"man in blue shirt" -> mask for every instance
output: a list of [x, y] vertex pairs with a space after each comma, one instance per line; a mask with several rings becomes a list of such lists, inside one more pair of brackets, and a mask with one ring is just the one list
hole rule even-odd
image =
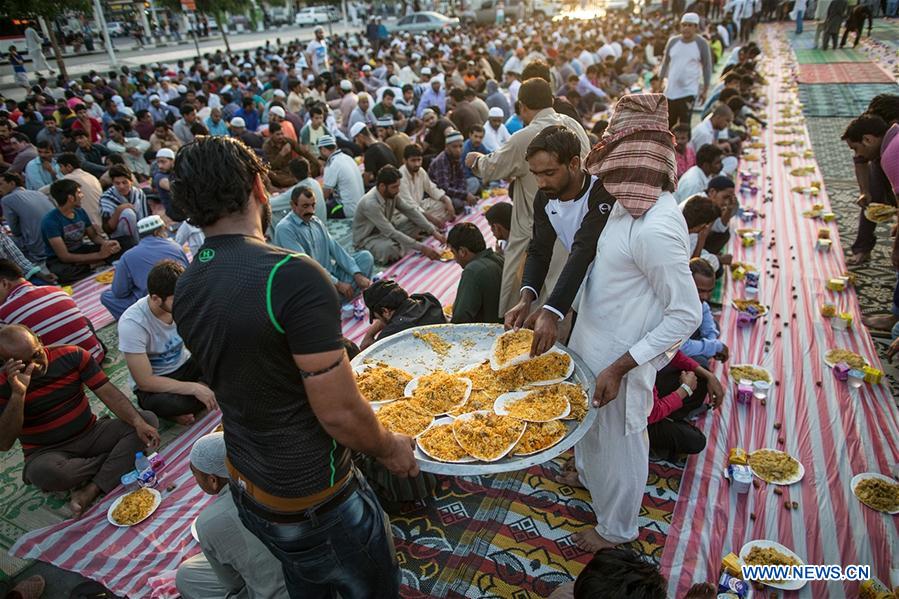
[[[42, 234], [47, 247], [46, 268], [58, 277], [58, 283], [62, 285], [74, 282], [88, 276], [94, 264], [110, 263], [117, 258], [121, 251], [119, 243], [115, 241], [107, 241], [97, 233], [87, 214], [81, 206], [83, 195], [79, 184], [72, 179], [59, 179], [50, 186], [50, 193], [58, 207], [45, 215], [42, 221]], [[90, 239], [89, 244], [84, 241], [85, 235]]]
[[138, 221], [137, 226], [141, 239], [138, 245], [125, 252], [115, 265], [115, 272], [111, 287], [102, 293], [100, 300], [116, 320], [132, 305], [147, 294], [147, 278], [154, 265], [163, 260], [173, 260], [182, 264], [186, 267], [189, 263], [184, 251], [173, 241], [167, 238], [165, 224], [159, 215], [151, 215]]
[[25, 178], [26, 188], [30, 190], [38, 190], [43, 187], [50, 185], [56, 180], [62, 177], [59, 167], [53, 156], [54, 152], [51, 143], [47, 141], [43, 141], [38, 143], [37, 150], [38, 156], [27, 163], [25, 167]]
[[371, 285], [370, 278], [373, 270], [374, 260], [372, 254], [365, 249], [351, 255], [333, 239], [324, 223], [315, 216], [316, 199], [310, 188], [298, 185], [292, 192], [291, 202], [292, 212], [279, 222], [275, 230], [273, 241], [275, 245], [308, 255], [321, 265], [328, 273], [339, 294], [348, 301]]
[[234, 116], [242, 118], [247, 130], [251, 132], [256, 132], [259, 126], [259, 114], [255, 108], [255, 103], [253, 97], [245, 97], [242, 102], [242, 108], [235, 112]]
[[690, 262], [690, 267], [702, 305], [702, 319], [699, 329], [688, 339], [683, 344], [680, 349], [685, 354], [707, 368], [709, 361], [713, 358], [720, 361], [727, 361], [729, 354], [727, 346], [719, 340], [720, 333], [712, 315], [708, 302], [716, 284], [715, 270], [704, 258], [693, 258]]
[[468, 153], [473, 151], [482, 154], [489, 154], [496, 148], [487, 148], [483, 143], [485, 132], [484, 127], [480, 125], [472, 125], [469, 129], [469, 137], [463, 145], [461, 159], [468, 192], [475, 196], [479, 194], [483, 186], [480, 178], [474, 175], [469, 167], [465, 166], [465, 159]]

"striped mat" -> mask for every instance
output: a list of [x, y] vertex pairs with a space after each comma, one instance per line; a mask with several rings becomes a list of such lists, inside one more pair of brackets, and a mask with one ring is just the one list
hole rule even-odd
[[[743, 198], [744, 205], [766, 214], [756, 225], [764, 230], [764, 240], [753, 248], [733, 247], [734, 259], [756, 264], [762, 271], [759, 299], [771, 308], [768, 316], [748, 330], [736, 327], [736, 311], [726, 305], [721, 316], [722, 338], [729, 343], [731, 363], [753, 363], [769, 369], [777, 383], [765, 407], [755, 401], [748, 405], [736, 404], [730, 391], [722, 409], [699, 424], [709, 438], [706, 450], [688, 461], [675, 514], [663, 554], [662, 569], [669, 579], [669, 595], [680, 597], [692, 582], [715, 579], [722, 557], [753, 539], [771, 539], [790, 547], [809, 564], [869, 564], [876, 577], [888, 581], [899, 530], [899, 519], [867, 509], [853, 495], [848, 484], [855, 474], [865, 472], [889, 473], [891, 465], [899, 461], [899, 413], [885, 385], [865, 385], [856, 391], [837, 381], [822, 361], [826, 350], [842, 346], [864, 355], [876, 367], [881, 363], [867, 330], [859, 324], [860, 312], [852, 289], [838, 296], [824, 290], [826, 280], [845, 271], [837, 228], [801, 217], [809, 202], [793, 194], [790, 188], [822, 178], [819, 171], [812, 177], [795, 178], [777, 157], [785, 148], [775, 146], [772, 130], [763, 132], [768, 160], [749, 166], [758, 169], [763, 191], [756, 199]], [[765, 484], [743, 496], [732, 492], [722, 474], [730, 449], [738, 446], [749, 451], [765, 447], [780, 448], [802, 461], [806, 475], [800, 483], [784, 488], [782, 497]], [[764, 68], [770, 77], [767, 93], [769, 118], [776, 120], [779, 102], [795, 103], [793, 92], [781, 91], [781, 76], [789, 78], [793, 67], [792, 56], [776, 27], [764, 27], [762, 33]], [[809, 582], [801, 591], [784, 596], [833, 599], [856, 596], [858, 583]], [[850, 332], [835, 333], [819, 315], [819, 306], [826, 298], [853, 315], [855, 324]], [[815, 242], [820, 228], [827, 228], [836, 248], [827, 254], [815, 251]], [[730, 296], [741, 296], [742, 285], [730, 282]], [[785, 500], [798, 502], [798, 509], [786, 510]], [[830, 207], [825, 193], [816, 200]], [[773, 202], [762, 203], [766, 193], [772, 194]]]
[[844, 63], [813, 64], [800, 64], [797, 81], [801, 84], [853, 83], [895, 83], [894, 77], [885, 71], [878, 65], [871, 62], [864, 62]]
[[102, 284], [96, 281], [95, 276], [113, 269], [110, 267], [96, 272], [91, 276], [72, 285], [72, 297], [76, 304], [82, 312], [91, 322], [96, 331], [115, 321], [109, 312], [100, 302], [100, 294], [110, 286], [106, 284]]
[[796, 60], [800, 64], [820, 64], [827, 63], [864, 62], [868, 60], [863, 53], [853, 49], [849, 49], [829, 50], [825, 51], [818, 49], [802, 49], [795, 49]]

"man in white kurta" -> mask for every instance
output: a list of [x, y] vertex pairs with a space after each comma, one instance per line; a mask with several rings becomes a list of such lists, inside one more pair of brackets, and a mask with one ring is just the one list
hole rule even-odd
[[652, 407], [656, 372], [668, 362], [675, 349], [698, 328], [701, 318], [701, 305], [689, 268], [689, 237], [684, 219], [672, 194], [664, 191], [656, 204], [640, 218], [634, 219], [622, 205], [616, 203], [598, 242], [596, 260], [582, 290], [577, 320], [569, 345], [598, 376], [597, 382], [621, 383], [612, 401], [599, 409], [596, 422], [576, 447], [576, 468], [581, 482], [590, 490], [597, 523], [595, 530], [606, 546], [632, 541], [638, 536], [638, 515], [647, 479], [649, 447], [647, 420]]
[[34, 71], [39, 74], [43, 70], [47, 70], [52, 74], [54, 73], [53, 69], [48, 64], [44, 56], [42, 48], [42, 40], [41, 36], [34, 27], [29, 26], [25, 31], [26, 46], [28, 51], [29, 58], [31, 58]]

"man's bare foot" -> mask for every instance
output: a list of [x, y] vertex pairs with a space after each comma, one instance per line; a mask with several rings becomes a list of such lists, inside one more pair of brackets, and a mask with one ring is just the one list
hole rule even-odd
[[186, 414], [175, 417], [173, 420], [178, 424], [185, 426], [189, 426], [195, 423], [196, 419], [193, 414]]
[[560, 484], [572, 487], [583, 487], [583, 485], [580, 481], [577, 471], [563, 470], [561, 473], [554, 477], [554, 481]]
[[877, 315], [863, 316], [862, 321], [865, 326], [871, 329], [886, 331], [890, 331], [897, 321], [897, 317], [891, 314], [879, 314]]
[[101, 493], [101, 491], [97, 485], [93, 483], [88, 483], [87, 485], [79, 489], [71, 491], [70, 498], [67, 505], [71, 512], [73, 518], [78, 518], [88, 509]]
[[846, 259], [846, 264], [849, 266], [857, 266], [869, 261], [871, 257], [870, 252], [864, 252], [856, 254]]
[[578, 547], [585, 551], [594, 553], [602, 549], [616, 546], [616, 544], [605, 539], [598, 534], [595, 529], [591, 528], [575, 534], [572, 539]]

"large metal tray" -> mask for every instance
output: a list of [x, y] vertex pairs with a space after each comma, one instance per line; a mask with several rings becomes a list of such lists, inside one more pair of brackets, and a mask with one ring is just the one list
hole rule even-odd
[[[355, 367], [371, 361], [381, 361], [405, 370], [414, 375], [422, 375], [437, 369], [452, 371], [488, 359], [495, 338], [503, 332], [503, 326], [498, 324], [445, 324], [412, 328], [379, 341], [360, 353], [351, 363]], [[597, 411], [591, 407], [583, 421], [565, 421], [569, 429], [565, 438], [554, 446], [540, 453], [520, 457], [508, 456], [495, 462], [449, 463], [434, 461], [422, 456], [421, 451], [416, 451], [420, 470], [432, 473], [457, 476], [483, 475], [524, 469], [549, 461], [574, 446], [591, 427], [596, 417]], [[555, 344], [571, 356], [575, 364], [575, 371], [568, 380], [583, 385], [591, 402], [596, 378], [578, 355], [560, 344]], [[445, 356], [439, 355], [424, 341], [414, 336], [414, 332], [433, 332], [452, 345], [452, 350]]]

